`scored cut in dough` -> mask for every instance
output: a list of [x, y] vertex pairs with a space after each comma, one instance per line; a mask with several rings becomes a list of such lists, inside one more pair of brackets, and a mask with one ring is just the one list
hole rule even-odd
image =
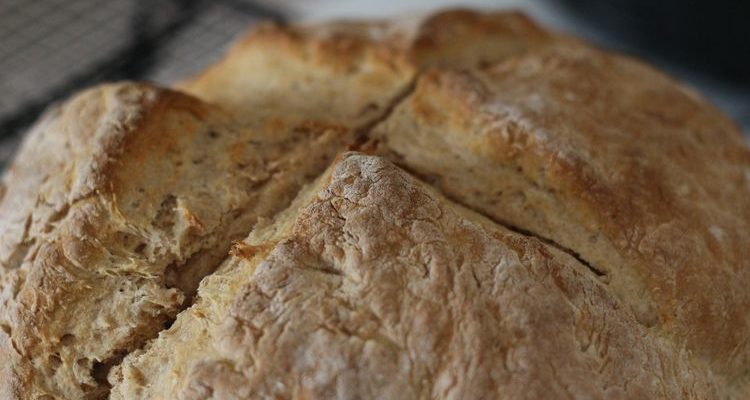
[[[29, 201], [3, 216], [22, 219], [26, 229], [14, 252], [25, 246], [25, 254], [7, 262], [1, 276], [4, 291], [0, 312], [13, 340], [13, 370], [4, 389], [22, 393], [56, 393], [67, 397], [100, 396], [106, 389], [106, 370], [124, 355], [153, 337], [186, 305], [201, 278], [225, 258], [232, 241], [244, 237], [257, 220], [283, 210], [307, 180], [324, 170], [347, 140], [348, 129], [311, 124], [275, 130], [245, 124], [238, 126], [225, 112], [180, 93], [134, 84], [109, 85], [87, 91], [63, 106], [54, 120], [40, 126], [8, 176], [11, 183], [41, 180], [25, 194], [9, 190], [3, 205], [11, 207], [14, 201]], [[45, 155], [51, 153], [40, 166], [31, 154]], [[91, 126], [78, 126], [81, 120]]]
[[640, 323], [673, 338], [731, 381], [747, 380], [750, 357], [750, 318], [746, 307], [750, 302], [750, 155], [735, 125], [706, 102], [662, 74], [638, 62], [575, 43], [560, 42], [497, 64], [468, 71], [437, 70], [420, 77], [415, 90], [371, 135], [381, 153], [394, 158], [398, 164], [431, 182], [453, 199], [503, 223], [554, 242], [586, 262], [625, 304], [632, 308]]
[[[4, 176], [0, 193], [0, 360], [0, 398], [236, 398], [263, 397], [536, 398], [540, 397], [742, 399], [750, 397], [750, 322], [748, 313], [750, 274], [750, 156], [735, 126], [698, 96], [642, 64], [542, 30], [520, 14], [450, 11], [397, 21], [260, 27], [238, 42], [218, 64], [173, 90], [132, 83], [106, 85], [87, 91], [48, 112], [32, 130], [15, 163]], [[351, 153], [335, 158], [349, 147], [379, 156]]]
[[451, 202], [382, 158], [352, 153], [345, 156], [323, 180], [324, 185], [277, 222], [287, 227], [270, 239], [249, 238], [242, 248], [271, 248], [252, 258], [240, 254], [227, 262], [225, 270], [203, 282], [197, 303], [179, 316], [176, 323], [140, 354], [131, 354], [122, 366], [124, 379], [113, 387], [113, 398], [195, 399], [266, 398], [291, 397], [300, 398], [642, 398], [716, 397], [716, 390], [684, 352], [636, 322], [632, 314], [594, 275], [572, 257], [531, 238], [507, 230]]
[[[356, 143], [363, 130], [383, 116], [393, 101], [408, 90], [417, 71], [434, 59], [446, 65], [461, 65], [479, 42], [495, 50], [488, 54], [475, 54], [473, 60], [491, 62], [545, 42], [549, 36], [518, 13], [481, 14], [454, 11], [403, 21], [395, 26], [385, 22], [312, 26], [303, 28], [268, 26], [255, 30], [232, 50], [226, 59], [185, 85], [185, 90], [202, 98], [144, 84], [124, 83], [93, 88], [48, 111], [32, 129], [15, 162], [2, 179], [0, 215], [0, 357], [9, 361], [0, 365], [0, 398], [102, 398], [110, 391], [106, 376], [124, 355], [140, 347], [171, 323], [178, 312], [188, 306], [199, 281], [218, 266], [234, 241], [245, 237], [254, 225], [284, 209], [303, 186], [319, 175], [337, 153]], [[449, 45], [443, 45], [445, 31], [453, 31]]]
[[380, 117], [400, 95], [407, 91], [417, 73], [427, 68], [440, 65], [459, 68], [494, 62], [556, 40], [553, 36], [538, 27], [522, 14], [514, 12], [476, 13], [459, 9], [420, 16], [413, 16], [391, 21], [351, 22], [333, 22], [324, 24], [283, 26], [267, 24], [253, 30], [233, 46], [222, 60], [194, 78], [180, 84], [179, 88], [206, 101], [218, 103], [239, 116], [248, 115], [254, 118], [281, 118], [285, 121], [310, 118], [321, 121], [333, 121], [350, 127], [364, 125]]

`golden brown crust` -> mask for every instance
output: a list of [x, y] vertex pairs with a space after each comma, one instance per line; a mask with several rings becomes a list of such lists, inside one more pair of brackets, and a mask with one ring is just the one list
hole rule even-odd
[[[163, 99], [157, 90], [140, 85], [113, 85], [85, 92], [63, 106], [50, 110], [32, 131], [16, 162], [3, 179], [10, 189], [0, 205], [0, 218], [3, 223], [0, 279], [3, 288], [0, 306], [0, 315], [7, 337], [2, 350], [14, 360], [11, 387], [15, 387], [13, 396], [34, 398], [48, 392], [58, 393], [57, 383], [47, 377], [62, 363], [70, 363], [71, 352], [63, 350], [47, 352], [47, 348], [68, 346], [75, 338], [67, 333], [68, 325], [56, 317], [75, 307], [80, 295], [109, 290], [113, 282], [91, 285], [101, 275], [94, 269], [80, 268], [80, 263], [97, 254], [86, 246], [85, 236], [103, 217], [104, 202], [99, 200], [99, 193], [109, 190], [109, 166], [122, 140], [140, 124], [148, 107]], [[167, 313], [180, 299], [178, 294], [146, 285], [145, 289]], [[81, 361], [62, 373], [69, 376], [92, 366], [93, 361], [82, 357]], [[97, 385], [86, 370], [86, 376], [75, 389], [79, 394]], [[156, 306], [144, 311], [146, 324], [159, 322], [150, 318]], [[72, 315], [63, 319], [74, 326], [81, 315]], [[89, 323], [76, 329], [96, 331], [96, 327]], [[130, 332], [123, 331], [119, 336], [124, 339]], [[110, 355], [100, 354], [102, 360]]]
[[311, 118], [322, 120], [345, 121], [346, 126], [357, 126], [383, 113], [394, 99], [407, 89], [418, 71], [432, 65], [460, 67], [493, 62], [543, 44], [553, 38], [520, 13], [500, 13], [484, 14], [467, 11], [455, 10], [392, 21], [356, 22], [346, 21], [304, 26], [283, 26], [267, 24], [253, 30], [235, 44], [223, 60], [191, 80], [181, 84], [180, 88], [205, 100], [217, 103], [240, 114], [252, 110], [253, 114], [270, 118]]
[[745, 382], [750, 358], [750, 321], [745, 310], [750, 298], [746, 289], [750, 274], [750, 156], [735, 125], [700, 98], [659, 73], [635, 61], [569, 41], [532, 52], [486, 68], [470, 71], [435, 70], [421, 78], [415, 91], [375, 133], [382, 150], [396, 158], [400, 164], [429, 180], [451, 197], [505, 223], [556, 242], [590, 263], [617, 296], [632, 308], [641, 323], [674, 339], [732, 382]]
[[350, 136], [350, 130], [329, 125], [305, 124], [274, 130], [245, 123], [239, 125], [221, 110], [180, 93], [139, 84], [121, 84], [100, 87], [86, 92], [66, 103], [33, 131], [16, 164], [4, 178], [11, 190], [0, 205], [0, 217], [4, 225], [0, 301], [0, 321], [7, 337], [2, 350], [14, 354], [14, 373], [9, 377], [25, 398], [48, 394], [69, 398], [98, 397], [106, 393], [106, 370], [124, 354], [142, 345], [179, 312], [204, 275], [211, 272], [226, 255], [231, 241], [241, 239], [259, 219], [284, 209], [309, 176], [323, 170]]
[[[471, 212], [454, 205], [381, 158], [350, 154], [334, 167], [327, 184], [293, 217], [294, 221], [269, 253], [249, 262], [239, 258], [228, 262], [225, 278], [211, 278], [200, 290], [201, 299], [144, 353], [127, 359], [123, 367], [125, 379], [114, 388], [113, 398], [346, 398], [712, 398], [718, 395], [709, 374], [692, 364], [687, 353], [637, 323], [631, 312], [595, 276], [573, 258], [534, 239], [505, 230]], [[234, 294], [225, 294], [225, 281], [242, 277], [246, 285], [233, 284]], [[196, 327], [201, 331], [199, 346], [194, 342]]]
[[[750, 321], [746, 311], [750, 298], [750, 166], [750, 157], [734, 125], [698, 96], [647, 66], [541, 30], [521, 14], [451, 11], [405, 20], [260, 27], [236, 44], [223, 61], [180, 87], [192, 95], [142, 84], [125, 83], [94, 88], [53, 109], [35, 126], [17, 159], [0, 183], [0, 360], [0, 398], [101, 398], [113, 384], [113, 398], [383, 397], [542, 397], [743, 399], [750, 393]], [[438, 193], [381, 158], [348, 153], [335, 162], [335, 170], [316, 179], [346, 147], [378, 152], [430, 184]], [[197, 292], [197, 302], [166, 328]]]
[[[101, 397], [107, 392], [106, 375], [124, 354], [140, 347], [185, 307], [201, 279], [212, 271], [226, 255], [232, 241], [244, 237], [254, 224], [284, 208], [302, 186], [319, 174], [336, 152], [353, 143], [357, 133], [382, 116], [393, 99], [408, 89], [416, 69], [413, 52], [423, 45], [413, 45], [400, 29], [384, 23], [339, 23], [301, 28], [264, 26], [239, 43], [226, 59], [185, 88], [215, 106], [180, 93], [138, 84], [107, 85], [84, 93], [48, 113], [32, 132], [23, 151], [4, 179], [0, 216], [2, 241], [0, 245], [1, 321], [6, 337], [2, 349], [13, 362], [4, 377], [11, 398], [56, 395], [67, 397]], [[499, 40], [494, 59], [516, 51], [526, 32], [516, 28], [498, 29], [506, 17], [488, 18], [469, 13], [448, 13], [440, 18], [447, 27], [472, 24], [466, 36], [499, 39], [512, 33], [519, 40]], [[404, 25], [417, 28], [431, 24], [420, 19]], [[436, 33], [420, 33], [421, 41]], [[442, 46], [426, 52], [437, 55]], [[457, 42], [457, 49], [473, 44]], [[529, 24], [524, 29], [541, 31]]]

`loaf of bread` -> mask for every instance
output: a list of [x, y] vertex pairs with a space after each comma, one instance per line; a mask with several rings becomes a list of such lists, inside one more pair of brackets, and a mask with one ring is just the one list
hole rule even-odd
[[398, 20], [290, 26], [262, 25], [237, 42], [222, 61], [172, 89], [141, 83], [115, 83], [89, 89], [48, 110], [31, 130], [0, 188], [0, 399], [244, 399], [257, 398], [332, 399], [750, 399], [750, 155], [736, 126], [695, 93], [645, 64], [542, 29], [520, 14], [453, 11]]

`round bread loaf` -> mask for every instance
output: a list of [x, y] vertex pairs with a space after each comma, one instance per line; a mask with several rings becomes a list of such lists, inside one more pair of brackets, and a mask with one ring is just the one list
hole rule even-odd
[[236, 43], [225, 58], [198, 76], [171, 89], [129, 82], [94, 87], [51, 109], [34, 125], [0, 187], [0, 399], [247, 399], [252, 398], [339, 399], [748, 399], [750, 388], [750, 155], [735, 124], [695, 93], [643, 63], [541, 29], [520, 14], [452, 11], [394, 21], [348, 22], [294, 26], [262, 25]]

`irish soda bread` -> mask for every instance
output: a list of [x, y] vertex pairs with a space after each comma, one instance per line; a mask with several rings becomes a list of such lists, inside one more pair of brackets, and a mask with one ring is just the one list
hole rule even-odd
[[518, 13], [449, 12], [380, 22], [345, 22], [298, 26], [263, 25], [236, 43], [225, 58], [196, 77], [169, 89], [143, 83], [116, 83], [90, 89], [47, 111], [31, 131], [0, 185], [0, 399], [238, 399], [253, 398], [430, 399], [750, 399], [750, 156], [735, 125], [698, 95], [640, 62], [543, 30]]

